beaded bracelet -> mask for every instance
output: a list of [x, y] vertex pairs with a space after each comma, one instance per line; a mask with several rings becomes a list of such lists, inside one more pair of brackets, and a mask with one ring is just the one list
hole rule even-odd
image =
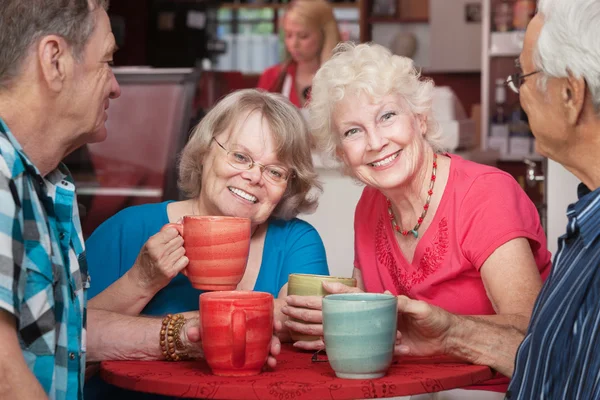
[[160, 344], [163, 356], [169, 361], [176, 361], [188, 359], [187, 353], [181, 352], [186, 349], [181, 340], [181, 330], [186, 321], [184, 316], [181, 314], [177, 314], [173, 315], [169, 314], [163, 318], [160, 334]]

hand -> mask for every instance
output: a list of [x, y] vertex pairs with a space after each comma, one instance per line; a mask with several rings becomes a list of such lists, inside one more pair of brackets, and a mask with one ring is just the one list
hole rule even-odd
[[444, 354], [448, 353], [448, 344], [447, 342], [450, 331], [457, 322], [456, 316], [438, 307], [429, 304], [423, 301], [413, 300], [405, 296], [398, 296], [398, 328], [401, 334], [400, 339], [400, 344], [397, 343], [395, 347], [395, 355], [411, 355], [424, 356]]
[[[290, 330], [300, 333], [320, 337], [320, 340], [308, 341], [298, 341], [294, 343], [294, 347], [312, 351], [319, 350], [324, 348], [322, 318], [322, 297], [318, 296], [301, 296], [291, 295], [286, 297], [287, 306], [282, 307], [281, 312], [290, 318], [294, 318], [304, 322], [289, 320], [285, 321], [285, 326]], [[324, 289], [330, 294], [362, 292], [357, 288], [348, 286], [338, 282], [328, 282], [324, 281], [322, 284]]]
[[168, 284], [178, 273], [188, 265], [189, 261], [185, 254], [185, 250], [183, 246], [183, 239], [175, 228], [171, 227], [166, 227], [156, 234], [149, 238], [142, 248], [134, 265], [128, 274], [133, 279], [137, 286], [146, 291], [150, 291], [153, 295]]
[[[200, 358], [205, 357], [201, 347], [201, 338], [199, 326], [199, 318], [190, 318], [185, 323], [182, 335], [182, 341], [186, 347], [188, 355], [193, 358]], [[265, 365], [270, 368], [275, 368], [277, 363], [276, 358], [280, 353], [281, 349], [281, 344], [278, 337], [274, 334], [272, 337], [270, 347], [270, 354]], [[274, 319], [274, 331], [277, 331], [281, 329], [281, 322]]]

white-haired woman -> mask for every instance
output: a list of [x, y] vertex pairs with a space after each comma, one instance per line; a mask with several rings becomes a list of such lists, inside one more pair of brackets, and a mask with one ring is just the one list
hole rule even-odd
[[[420, 78], [410, 59], [393, 55], [384, 47], [373, 44], [340, 44], [315, 77], [309, 110], [315, 135], [330, 154], [342, 162], [346, 172], [366, 185], [355, 212], [355, 262], [353, 276], [357, 278], [359, 288], [369, 292], [387, 291], [447, 310], [449, 317], [466, 320], [452, 331], [438, 332], [431, 326], [419, 326], [420, 322], [404, 312], [399, 328], [402, 334], [402, 344], [397, 347], [399, 353], [420, 355], [443, 353], [454, 354], [476, 363], [498, 366], [497, 357], [514, 357], [515, 348], [491, 341], [485, 336], [488, 324], [503, 324], [525, 332], [535, 300], [551, 264], [544, 233], [535, 207], [513, 178], [500, 170], [471, 162], [444, 152], [440, 147], [440, 130], [431, 112], [433, 82]], [[320, 299], [291, 297], [283, 313], [320, 323]], [[505, 376], [469, 388], [490, 392], [476, 397], [502, 398], [509, 382]], [[301, 332], [321, 334], [322, 326], [289, 322], [288, 327]], [[305, 348], [313, 348], [323, 344], [306, 342], [295, 345]], [[297, 307], [309, 307], [317, 310], [308, 313]], [[512, 371], [501, 370], [508, 377]], [[334, 292], [340, 288], [328, 286]]]
[[[175, 222], [186, 215], [219, 215], [251, 218], [252, 235], [247, 266], [237, 290], [254, 290], [272, 293], [275, 298], [275, 315], [280, 321], [285, 317], [279, 312], [287, 292], [287, 282], [289, 273], [305, 273], [329, 275], [324, 247], [319, 235], [311, 225], [295, 217], [302, 212], [311, 212], [317, 206], [312, 188], [320, 188], [313, 166], [307, 126], [298, 109], [280, 95], [252, 89], [247, 89], [232, 93], [219, 102], [198, 124], [183, 151], [179, 167], [179, 185], [189, 199], [136, 206], [123, 210], [99, 226], [86, 243], [91, 282], [89, 307], [131, 315], [161, 315], [192, 311], [197, 324], [198, 296], [202, 291], [193, 288], [189, 280], [179, 273], [189, 263], [183, 248], [183, 239], [174, 228], [160, 229], [168, 223]], [[87, 383], [86, 398], [107, 398], [106, 385]], [[287, 331], [283, 330], [280, 337], [285, 340]]]

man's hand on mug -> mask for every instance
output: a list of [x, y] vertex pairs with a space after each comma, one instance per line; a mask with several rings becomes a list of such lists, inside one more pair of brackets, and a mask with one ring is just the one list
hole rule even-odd
[[175, 228], [169, 227], [163, 229], [158, 233], [150, 237], [141, 250], [134, 265], [128, 273], [138, 287], [143, 290], [148, 292], [149, 295], [153, 295], [168, 284], [180, 271], [186, 267], [189, 261], [185, 255], [185, 251], [183, 245], [183, 239]]
[[438, 307], [429, 304], [423, 301], [411, 299], [405, 296], [398, 296], [398, 327], [400, 334], [400, 338], [395, 347], [395, 355], [408, 355], [425, 356], [443, 354], [448, 353], [448, 348], [447, 339], [451, 330], [457, 323], [457, 316]]
[[[310, 341], [295, 341], [294, 347], [312, 351], [323, 349], [325, 345], [323, 340], [322, 297], [318, 296], [301, 296], [291, 295], [286, 297], [287, 306], [282, 307], [281, 311], [290, 318], [296, 319], [301, 321], [294, 321], [291, 319], [285, 320], [285, 326], [290, 330], [306, 335], [316, 336], [321, 339]], [[361, 292], [361, 290], [355, 287], [350, 287], [338, 282], [328, 282], [324, 281], [322, 284], [324, 289], [330, 294], [345, 293], [352, 293]]]

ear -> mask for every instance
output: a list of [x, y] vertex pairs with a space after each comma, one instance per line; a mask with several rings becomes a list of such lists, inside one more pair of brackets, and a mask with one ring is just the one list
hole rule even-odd
[[40, 68], [41, 75], [44, 79], [49, 89], [55, 92], [59, 92], [63, 87], [69, 65], [72, 61], [72, 56], [69, 47], [64, 39], [56, 35], [49, 35], [42, 38], [37, 49], [37, 56]]
[[567, 121], [570, 125], [575, 125], [579, 121], [584, 110], [585, 101], [587, 92], [587, 86], [584, 78], [580, 77], [575, 77], [569, 70], [568, 76], [564, 79], [560, 89], [561, 91], [561, 96], [565, 109]]
[[428, 118], [427, 115], [419, 114], [416, 115], [417, 121], [417, 126], [421, 135], [422, 135], [424, 138], [427, 132], [427, 122]]
[[338, 146], [336, 149], [336, 156], [345, 163], [346, 163], [346, 153]]

